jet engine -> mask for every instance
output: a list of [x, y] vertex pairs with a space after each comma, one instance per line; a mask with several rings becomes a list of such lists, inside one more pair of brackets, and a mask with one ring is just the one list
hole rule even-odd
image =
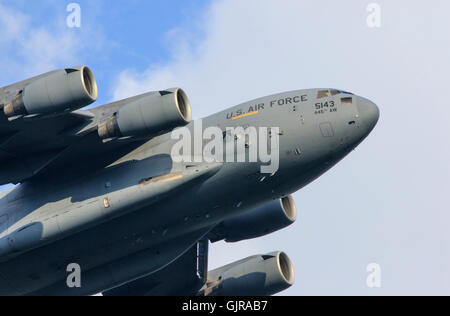
[[177, 127], [185, 126], [190, 122], [192, 117], [190, 103], [188, 97], [182, 89], [177, 88], [170, 90], [147, 94], [122, 107], [108, 119], [98, 125], [98, 134], [103, 139], [131, 137], [157, 136], [167, 131], [169, 131]]
[[212, 271], [208, 273], [208, 281], [198, 295], [211, 296], [267, 296], [276, 294], [292, 286], [295, 278], [293, 266], [288, 256], [282, 252], [276, 252], [265, 255], [259, 255], [247, 258]]
[[73, 111], [91, 104], [96, 101], [98, 94], [97, 84], [94, 76], [90, 69], [84, 66], [61, 70], [54, 71], [29, 80], [25, 87], [13, 97], [7, 98], [3, 108], [5, 115], [9, 118], [18, 116], [39, 115], [45, 115], [63, 112], [67, 110]]
[[287, 227], [296, 222], [297, 211], [294, 199], [290, 195], [278, 200], [273, 201], [257, 208], [227, 220], [218, 225], [208, 236], [212, 243], [222, 240], [229, 242], [236, 242], [256, 238], [267, 235]]

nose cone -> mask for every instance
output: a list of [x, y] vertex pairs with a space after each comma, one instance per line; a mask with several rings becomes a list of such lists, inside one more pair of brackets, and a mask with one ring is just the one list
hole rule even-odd
[[363, 126], [366, 130], [368, 135], [373, 129], [374, 129], [380, 117], [380, 113], [379, 109], [376, 104], [375, 104], [367, 99], [360, 97], [358, 99], [357, 108], [359, 113], [359, 117], [361, 121]]

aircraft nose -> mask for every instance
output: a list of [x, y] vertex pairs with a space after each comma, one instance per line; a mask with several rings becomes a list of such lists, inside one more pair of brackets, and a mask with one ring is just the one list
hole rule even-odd
[[358, 100], [357, 107], [359, 114], [359, 116], [368, 133], [370, 133], [375, 127], [380, 117], [380, 112], [378, 106], [369, 100], [361, 97], [359, 97]]

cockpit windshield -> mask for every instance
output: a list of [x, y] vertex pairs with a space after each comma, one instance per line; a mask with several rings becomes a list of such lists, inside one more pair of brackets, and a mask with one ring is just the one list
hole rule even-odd
[[317, 99], [325, 98], [327, 97], [334, 96], [340, 94], [354, 95], [352, 94], [354, 93], [347, 92], [342, 90], [332, 89], [330, 90], [319, 90], [317, 94]]
[[334, 96], [341, 93], [339, 90], [333, 89], [331, 91], [331, 95]]
[[331, 90], [332, 95], [343, 94], [353, 95], [355, 94], [346, 91], [333, 89], [334, 90]]
[[319, 99], [329, 97], [330, 97], [330, 91], [328, 90], [320, 90], [319, 92], [318, 90], [317, 99]]

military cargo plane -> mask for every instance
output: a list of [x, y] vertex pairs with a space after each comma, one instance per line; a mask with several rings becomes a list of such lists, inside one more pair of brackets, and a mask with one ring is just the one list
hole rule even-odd
[[285, 228], [296, 221], [297, 209], [291, 194], [315, 180], [345, 157], [371, 133], [379, 118], [378, 106], [366, 99], [338, 89], [316, 89], [292, 91], [251, 101], [201, 120], [192, 121], [190, 102], [185, 92], [178, 88], [148, 93], [95, 108], [82, 109], [97, 101], [98, 89], [94, 75], [88, 67], [82, 66], [50, 72], [0, 89], [0, 185], [15, 184], [0, 194], [0, 295], [91, 295], [101, 293], [108, 296], [162, 296], [273, 295], [290, 287], [294, 282], [294, 269], [289, 257], [282, 251], [253, 256], [208, 272], [208, 248], [211, 241], [237, 242], [263, 236]]

